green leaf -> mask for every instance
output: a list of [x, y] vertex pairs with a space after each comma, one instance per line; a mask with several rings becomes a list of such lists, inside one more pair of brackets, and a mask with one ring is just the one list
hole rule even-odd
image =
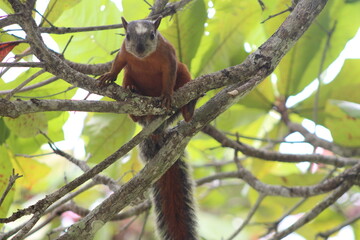
[[19, 157], [15, 157], [14, 162], [14, 167], [17, 173], [18, 173], [24, 176], [22, 178], [18, 180], [20, 185], [25, 188], [29, 190], [30, 190], [35, 187], [37, 186], [35, 185], [41, 184], [42, 180], [49, 174], [51, 168], [47, 165], [38, 161], [37, 160], [33, 158]]
[[[70, 99], [75, 93], [77, 89], [71, 89], [71, 84], [61, 80], [57, 80], [53, 82], [37, 88], [33, 89], [29, 91], [21, 92], [17, 92], [12, 98], [22, 98], [20, 97], [28, 98], [35, 98], [58, 99]], [[0, 90], [10, 90], [15, 88], [29, 78], [40, 71], [37, 67], [26, 71], [21, 74], [14, 80], [10, 82], [4, 84], [0, 84]], [[54, 76], [49, 73], [44, 73], [34, 79], [27, 85], [25, 87], [31, 86], [35, 84], [40, 83]], [[60, 115], [60, 113], [56, 113], [56, 115]]]
[[14, 12], [9, 1], [5, 0], [0, 0], [0, 9], [1, 9], [5, 12], [9, 14], [10, 14]]
[[249, 128], [249, 125], [253, 123], [258, 119], [268, 113], [261, 109], [249, 108], [242, 106], [238, 104], [239, 105], [235, 105], [231, 108], [222, 114], [215, 120], [216, 126], [224, 131], [231, 131], [235, 129], [246, 126], [246, 128]]
[[[358, 13], [360, 9], [360, 3], [346, 4], [340, 1], [333, 1], [328, 3], [315, 22], [318, 23], [311, 26], [296, 44], [292, 50], [283, 58], [279, 66], [277, 74], [279, 79], [278, 86], [282, 95], [286, 96], [295, 95], [301, 91], [311, 82], [318, 77], [322, 60], [323, 61], [322, 72], [336, 59], [344, 48], [346, 43], [355, 35], [359, 28], [359, 24], [348, 24], [351, 23], [360, 23], [360, 16]], [[331, 35], [329, 43], [327, 43], [328, 34], [334, 27], [334, 31]], [[326, 48], [326, 53], [323, 52]]]
[[[206, 8], [205, 4], [203, 0], [198, 0], [191, 3], [189, 7], [184, 11], [179, 12], [173, 16], [173, 20], [166, 30], [161, 31], [165, 38], [170, 41], [175, 48], [176, 49], [179, 60], [185, 64], [190, 68], [191, 66], [191, 62], [195, 55], [198, 49], [201, 39], [204, 34], [204, 25], [207, 19], [207, 15]], [[167, 22], [167, 19], [162, 20]]]
[[253, 39], [256, 34], [259, 39], [263, 39], [263, 31], [258, 31], [257, 27], [260, 27], [261, 9], [256, 1], [250, 1], [240, 0], [238, 1], [214, 1], [214, 5], [217, 6], [214, 18], [208, 19], [205, 31], [205, 36], [203, 36], [200, 45], [200, 47], [192, 64], [194, 76], [198, 76], [202, 74], [217, 71], [221, 69], [241, 63], [245, 59], [248, 54], [244, 49], [244, 44], [247, 38]]
[[240, 104], [244, 105], [250, 108], [255, 108], [262, 109], [268, 111], [270, 111], [273, 107], [273, 105], [275, 101], [275, 90], [270, 80], [270, 76], [262, 82], [252, 91], [248, 94], [242, 99], [240, 100]]
[[339, 107], [345, 113], [351, 117], [356, 118], [360, 118], [360, 104], [355, 103], [346, 101], [336, 100], [330, 100], [330, 103]]
[[26, 114], [22, 115], [15, 119], [9, 118], [5, 118], [5, 122], [8, 127], [11, 131], [11, 132], [20, 137], [25, 138], [30, 138], [35, 136], [41, 132], [39, 131], [45, 132], [46, 134], [48, 125], [46, 117], [47, 116], [43, 113], [29, 113], [31, 114]]
[[[325, 107], [327, 104], [329, 99], [335, 99], [344, 101], [355, 102], [355, 103], [360, 102], [360, 96], [357, 89], [360, 89], [360, 81], [355, 81], [360, 74], [360, 59], [347, 59], [344, 64], [340, 72], [333, 81], [328, 84], [321, 85], [320, 90], [320, 96], [318, 106], [318, 124], [324, 124], [325, 119], [330, 116], [331, 116], [331, 112], [325, 111]], [[300, 113], [300, 115], [304, 117], [309, 119], [313, 119], [313, 112], [312, 110], [314, 105], [315, 93], [301, 103], [298, 104], [295, 108], [296, 112]]]
[[[124, 0], [122, 0], [123, 11], [123, 15], [127, 21], [131, 21], [143, 19], [147, 17], [150, 12], [150, 6], [144, 1]], [[119, 14], [119, 22], [121, 21], [120, 16]]]
[[87, 121], [83, 132], [83, 136], [89, 141], [86, 147], [86, 151], [92, 155], [90, 161], [95, 163], [99, 162], [111, 154], [119, 148], [133, 136], [135, 128], [135, 125], [127, 115], [123, 114], [122, 115], [116, 114], [93, 114], [93, 116]]
[[[50, 0], [50, 1], [43, 15], [45, 19], [43, 19], [42, 24], [41, 22], [40, 26], [45, 27], [50, 27], [50, 26], [49, 22], [53, 24], [65, 11], [76, 6], [79, 2], [80, 4], [81, 0]], [[46, 19], [47, 21], [44, 20]]]
[[10, 131], [8, 127], [6, 125], [3, 118], [0, 118], [0, 146], [4, 143], [9, 136], [10, 135]]
[[[7, 187], [9, 182], [9, 177], [11, 176], [12, 172], [12, 164], [8, 153], [7, 150], [4, 145], [0, 145], [0, 195], [1, 197]], [[9, 192], [0, 207], [0, 218], [2, 218], [6, 217], [14, 196], [14, 186]], [[0, 224], [0, 228], [2, 228], [3, 224]]]
[[[72, 34], [74, 37], [65, 52], [65, 57], [71, 61], [83, 63], [103, 63], [114, 59], [115, 55], [110, 55], [110, 52], [120, 48], [123, 37], [118, 35], [119, 33], [123, 33], [123, 29], [111, 29], [113, 30], [81, 32]], [[115, 4], [110, 0], [105, 0], [101, 1], [95, 0], [86, 0], [81, 2], [62, 14], [55, 23], [60, 26], [73, 27], [98, 26], [114, 24], [119, 24], [121, 21], [121, 14]], [[52, 35], [53, 39], [58, 43], [61, 52], [69, 41], [70, 35]]]
[[326, 104], [325, 110], [329, 117], [326, 118], [325, 122], [325, 126], [331, 131], [334, 141], [339, 144], [346, 146], [360, 146], [360, 130], [358, 126], [360, 126], [360, 119], [355, 118], [349, 115], [341, 108], [340, 108], [338, 104], [333, 104], [333, 100], [329, 100], [327, 106]]

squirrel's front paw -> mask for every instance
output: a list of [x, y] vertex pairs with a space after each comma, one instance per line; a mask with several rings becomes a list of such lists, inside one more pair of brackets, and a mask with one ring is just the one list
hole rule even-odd
[[103, 87], [108, 85], [112, 83], [116, 80], [116, 76], [113, 73], [109, 72], [107, 73], [106, 73], [100, 76], [97, 80], [99, 81], [98, 84], [99, 87]]
[[164, 108], [169, 109], [171, 108], [172, 100], [172, 96], [168, 94], [164, 94], [162, 97], [161, 101], [162, 105], [162, 107], [166, 107]]

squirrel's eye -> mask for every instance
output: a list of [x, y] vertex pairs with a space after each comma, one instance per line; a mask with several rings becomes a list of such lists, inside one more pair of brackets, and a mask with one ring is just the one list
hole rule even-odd
[[150, 39], [153, 40], [154, 40], [155, 36], [155, 34], [156, 33], [152, 32], [150, 34]]
[[126, 38], [129, 42], [130, 38], [130, 35], [128, 34], [126, 34]]

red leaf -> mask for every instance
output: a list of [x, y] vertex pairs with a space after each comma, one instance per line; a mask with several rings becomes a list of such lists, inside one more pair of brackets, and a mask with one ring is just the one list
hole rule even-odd
[[12, 42], [8, 42], [0, 43], [0, 62], [2, 61], [13, 48], [24, 41], [10, 41]]

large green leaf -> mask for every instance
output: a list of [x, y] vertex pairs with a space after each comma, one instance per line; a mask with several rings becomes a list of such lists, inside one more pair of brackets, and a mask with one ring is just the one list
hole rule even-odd
[[[326, 111], [325, 109], [328, 99], [333, 99], [347, 101], [356, 103], [360, 103], [360, 96], [358, 90], [360, 87], [360, 82], [356, 80], [360, 74], [360, 59], [349, 59], [345, 61], [345, 62], [340, 72], [334, 80], [328, 84], [324, 85], [325, 84], [321, 85], [320, 91], [320, 95], [318, 105], [318, 123], [323, 124], [326, 117], [331, 116], [331, 112]], [[314, 103], [315, 93], [304, 101], [300, 103], [295, 107], [295, 111], [299, 113], [303, 117], [310, 119], [313, 119], [313, 109]]]
[[65, 11], [77, 5], [81, 0], [50, 0], [50, 1], [43, 15], [47, 21], [43, 20], [41, 24], [39, 24], [43, 27], [50, 27], [50, 26], [49, 22], [53, 24]]
[[[70, 89], [71, 85], [66, 82], [62, 80], [57, 80], [53, 82], [37, 88], [33, 89], [29, 91], [15, 93], [14, 97], [19, 98], [24, 97], [24, 99], [33, 98], [59, 99], [71, 99], [75, 93], [77, 89]], [[21, 84], [26, 80], [41, 70], [37, 68], [33, 68], [28, 70], [27, 70], [18, 76], [17, 78], [10, 82], [2, 84], [0, 84], [0, 90], [10, 90], [15, 88]], [[42, 82], [54, 76], [49, 73], [44, 73], [34, 79], [29, 83], [25, 86], [23, 88]]]
[[[116, 34], [123, 33], [123, 30], [113, 29], [114, 30], [95, 31], [75, 33], [72, 35], [74, 36], [65, 53], [65, 58], [66, 58], [72, 61], [84, 63], [103, 63], [114, 59], [115, 55], [110, 55], [110, 52], [120, 48], [123, 38]], [[120, 12], [116, 6], [112, 1], [108, 0], [99, 1], [95, 0], [86, 0], [81, 2], [72, 8], [64, 12], [57, 20], [55, 24], [60, 27], [74, 27], [97, 26], [116, 24], [121, 23]], [[63, 50], [70, 37], [69, 35], [52, 35], [53, 39], [57, 42], [61, 51]]]
[[45, 164], [40, 162], [33, 158], [19, 157], [15, 157], [14, 160], [14, 167], [16, 171], [17, 172], [23, 176], [19, 181], [19, 185], [29, 190], [30, 190], [39, 186], [36, 185], [46, 184], [45, 185], [49, 182], [43, 181], [44, 179], [50, 172], [51, 167]]
[[0, 9], [1, 9], [5, 12], [9, 14], [13, 13], [13, 9], [12, 9], [11, 5], [8, 0], [0, 0]]
[[15, 119], [9, 118], [5, 118], [5, 120], [6, 124], [11, 131], [13, 133], [20, 137], [25, 138], [30, 138], [35, 136], [41, 132], [39, 131], [46, 133], [47, 131], [47, 126], [48, 128], [46, 116], [44, 113], [32, 113], [30, 114], [26, 114], [22, 115]]
[[[191, 62], [195, 55], [197, 51], [202, 37], [204, 33], [204, 25], [206, 21], [207, 17], [206, 7], [203, 0], [198, 0], [194, 2], [185, 10], [178, 12], [174, 17], [173, 15], [173, 20], [166, 30], [162, 31], [162, 34], [170, 41], [177, 51], [177, 54], [181, 62], [185, 63], [190, 69], [191, 65]], [[167, 22], [167, 19], [162, 20]]]
[[253, 35], [258, 35], [261, 40], [262, 36], [256, 28], [260, 26], [261, 16], [261, 11], [257, 2], [255, 1], [248, 1], [240, 0], [238, 1], [213, 1], [216, 8], [216, 12], [213, 18], [212, 18], [207, 21], [206, 34], [202, 38], [200, 45], [201, 47], [197, 53], [196, 57], [192, 63], [192, 67], [194, 76], [198, 76], [202, 74], [215, 71], [234, 65], [241, 63], [247, 55], [244, 49], [244, 44], [247, 37], [253, 39]]
[[250, 108], [255, 108], [262, 109], [266, 111], [270, 111], [273, 107], [273, 105], [275, 101], [275, 90], [273, 85], [270, 80], [270, 76], [262, 82], [252, 91], [248, 94], [242, 99], [241, 99], [239, 103], [246, 106]]
[[93, 114], [86, 123], [83, 133], [83, 137], [87, 139], [86, 151], [92, 155], [90, 161], [96, 163], [104, 159], [115, 151], [119, 148], [132, 137], [135, 129], [135, 125], [127, 115], [123, 114], [122, 115], [116, 114]]
[[[360, 16], [358, 13], [360, 10], [360, 3], [348, 3], [346, 4], [341, 1], [330, 1], [326, 6], [317, 19], [315, 24], [313, 24], [296, 44], [292, 50], [282, 59], [277, 72], [279, 79], [278, 86], [282, 95], [287, 96], [294, 95], [298, 93], [311, 82], [318, 77], [321, 65], [322, 63], [322, 72], [336, 59], [344, 48], [346, 43], [355, 35], [359, 28]], [[329, 34], [334, 27], [334, 31], [331, 35], [329, 43], [327, 41]], [[325, 48], [327, 53], [324, 54]]]
[[[127, 21], [130, 21], [143, 19], [147, 17], [149, 15], [150, 11], [150, 7], [145, 1], [127, 0], [122, 0], [123, 11], [123, 15]], [[119, 15], [119, 17], [119, 23], [121, 20]]]

